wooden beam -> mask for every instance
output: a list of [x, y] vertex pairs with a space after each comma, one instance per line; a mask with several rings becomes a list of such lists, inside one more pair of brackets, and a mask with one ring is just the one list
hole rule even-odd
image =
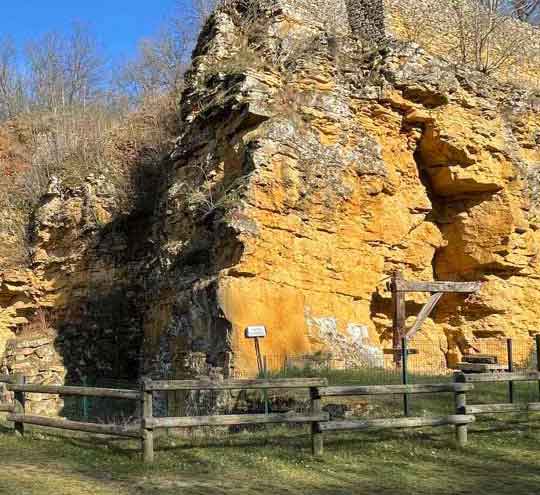
[[406, 338], [410, 339], [414, 337], [433, 310], [443, 295], [442, 291], [432, 295], [427, 302], [423, 307], [418, 316], [413, 326], [407, 333]]
[[456, 365], [456, 369], [466, 372], [482, 373], [483, 372], [502, 372], [506, 371], [506, 366], [499, 364], [472, 363], [461, 362]]
[[442, 417], [425, 417], [399, 418], [364, 420], [356, 420], [334, 421], [327, 422], [320, 425], [321, 431], [354, 430], [374, 430], [398, 428], [429, 427], [447, 425], [457, 425], [468, 424], [474, 422], [474, 416], [466, 415], [450, 415]]
[[536, 381], [540, 380], [540, 372], [535, 371], [533, 372], [512, 372], [514, 373], [506, 372], [483, 373], [473, 374], [459, 374], [459, 380], [466, 383], [485, 382], [497, 382], [520, 381]]
[[0, 412], [13, 412], [14, 408], [14, 405], [12, 404], [4, 403], [0, 403]]
[[183, 380], [153, 381], [148, 384], [147, 390], [157, 391], [174, 390], [231, 390], [254, 389], [287, 389], [300, 388], [323, 387], [327, 385], [327, 380], [323, 378], [293, 378], [289, 379], [259, 379], [247, 380], [235, 379], [219, 381], [205, 380]]
[[447, 293], [473, 293], [479, 291], [482, 285], [482, 282], [459, 282], [445, 281], [423, 282], [408, 281], [401, 279], [395, 279], [395, 290], [398, 292], [429, 292], [434, 293], [438, 292]]
[[54, 394], [66, 396], [88, 396], [114, 398], [118, 399], [139, 400], [141, 396], [140, 392], [135, 390], [119, 389], [96, 388], [90, 387], [60, 386], [55, 386], [32, 384], [26, 384], [22, 385], [16, 384], [11, 384], [7, 387], [9, 391], [19, 392], [49, 394]]
[[[394, 354], [398, 353], [397, 354], [401, 355], [402, 354], [402, 350], [403, 349], [399, 348], [394, 349], [386, 348], [384, 350], [383, 348], [383, 353], [387, 355]], [[415, 355], [419, 354], [419, 353], [418, 349], [410, 349], [408, 347], [406, 351], [408, 355]]]
[[[456, 440], [459, 446], [463, 447], [467, 444], [468, 436], [468, 426], [466, 423], [456, 425], [455, 432]], [[457, 415], [462, 415], [466, 414], [466, 407], [467, 403], [466, 392], [457, 392], [455, 395], [455, 409]]]
[[339, 386], [320, 388], [320, 395], [323, 397], [370, 395], [411, 394], [449, 392], [464, 392], [472, 390], [474, 388], [472, 384], [458, 383], [449, 383], [445, 384], [421, 384], [399, 385], [354, 386]]
[[497, 364], [497, 356], [493, 355], [483, 354], [465, 354], [461, 357], [463, 362], [471, 363], [490, 364]]
[[300, 423], [325, 422], [329, 420], [329, 413], [311, 414], [307, 415], [283, 413], [273, 413], [271, 414], [253, 414], [231, 415], [202, 416], [188, 417], [175, 417], [155, 418], [145, 419], [143, 422], [143, 428], [185, 428], [203, 426], [228, 426], [258, 424], [285, 423]]
[[57, 418], [53, 418], [20, 414], [9, 414], [7, 420], [13, 422], [54, 428], [66, 430], [77, 431], [109, 435], [137, 438], [141, 437], [140, 425], [132, 426], [127, 426], [103, 424], [78, 422], [74, 421]]

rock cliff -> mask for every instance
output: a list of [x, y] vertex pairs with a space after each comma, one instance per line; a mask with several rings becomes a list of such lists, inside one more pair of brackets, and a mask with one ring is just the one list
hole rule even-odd
[[141, 322], [145, 305], [143, 271], [147, 259], [150, 223], [144, 216], [118, 216], [115, 191], [102, 178], [90, 176], [81, 187], [67, 188], [53, 181], [34, 213], [29, 230], [31, 246], [31, 264], [29, 268], [5, 270], [0, 277], [0, 355], [4, 353], [4, 360], [0, 359], [0, 372], [22, 372], [33, 382], [55, 383], [65, 381], [79, 383], [84, 379], [107, 378], [137, 378], [140, 370], [140, 355], [142, 344]]
[[[253, 342], [243, 337], [246, 325], [265, 324], [269, 333], [262, 346], [272, 368], [290, 357], [327, 351], [346, 365], [368, 360], [381, 364], [383, 348], [391, 346], [391, 297], [386, 284], [391, 273], [399, 269], [411, 280], [483, 280], [482, 290], [472, 297], [446, 295], [424, 326], [421, 337], [436, 360], [452, 363], [487, 336], [510, 336], [527, 343], [520, 359], [524, 359], [533, 333], [539, 332], [540, 310], [534, 302], [540, 294], [539, 217], [540, 109], [538, 95], [444, 62], [415, 45], [387, 36], [380, 10], [370, 14], [365, 2], [339, 1], [329, 9], [324, 2], [260, 1], [234, 2], [211, 17], [200, 36], [180, 106], [182, 132], [168, 160], [161, 165], [162, 183], [153, 213], [112, 222], [110, 196], [103, 184], [94, 183], [65, 197], [51, 191], [36, 214], [33, 270], [1, 275], [1, 333], [24, 321], [28, 308], [37, 305], [53, 308], [62, 327], [60, 343], [75, 375], [126, 366], [145, 373], [178, 378], [203, 374], [248, 376], [257, 373]], [[408, 306], [411, 316], [425, 299], [415, 294]], [[139, 349], [144, 362], [138, 368]]]
[[[463, 69], [456, 69], [415, 46], [390, 38], [373, 45], [354, 26], [337, 31], [322, 17], [280, 1], [260, 8], [250, 25], [248, 11], [230, 9], [213, 16], [200, 37], [181, 106], [184, 131], [171, 158], [169, 182], [161, 204], [160, 227], [161, 270], [155, 274], [156, 308], [146, 316], [147, 355], [156, 367], [178, 377], [215, 367], [227, 374], [254, 373], [256, 366], [253, 343], [244, 337], [245, 326], [264, 323], [270, 332], [262, 347], [275, 367], [288, 356], [329, 350], [347, 363], [365, 354], [379, 359], [381, 348], [390, 346], [391, 298], [385, 283], [393, 270], [402, 270], [407, 278], [427, 280], [480, 280], [486, 283], [475, 296], [445, 296], [421, 335], [432, 346], [433, 358], [453, 362], [481, 338], [504, 335], [530, 342], [529, 335], [538, 331], [538, 310], [534, 302], [540, 289], [538, 255], [538, 96]], [[409, 307], [412, 313], [424, 299], [415, 295]], [[347, 12], [347, 5], [339, 3], [334, 10]]]

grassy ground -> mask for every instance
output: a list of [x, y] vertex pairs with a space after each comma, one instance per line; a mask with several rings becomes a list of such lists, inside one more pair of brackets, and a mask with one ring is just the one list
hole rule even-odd
[[[82, 495], [169, 494], [220, 495], [302, 494], [325, 495], [349, 494], [416, 495], [477, 495], [485, 493], [496, 495], [527, 495], [540, 492], [540, 414], [532, 415], [501, 415], [498, 422], [494, 417], [482, 418], [470, 429], [470, 445], [462, 450], [455, 445], [451, 427], [402, 431], [325, 434], [325, 456], [315, 460], [310, 453], [310, 437], [306, 428], [264, 427], [256, 431], [235, 433], [211, 430], [190, 438], [164, 437], [159, 439], [155, 465], [148, 467], [141, 463], [138, 442], [100, 439], [83, 436], [63, 437], [40, 430], [19, 439], [0, 424], [0, 495]], [[402, 415], [402, 396], [387, 396], [379, 398], [343, 399], [352, 415], [362, 417], [386, 417]], [[453, 413], [452, 394], [428, 395], [410, 397], [413, 415], [432, 415]], [[355, 370], [336, 372], [320, 372], [332, 383], [388, 383], [388, 376]], [[508, 384], [482, 384], [468, 396], [468, 403], [508, 402]], [[516, 399], [521, 402], [538, 402], [538, 383], [516, 384]], [[414, 383], [446, 381], [449, 377], [411, 376]], [[328, 398], [332, 405], [342, 401]]]
[[470, 434], [470, 445], [463, 450], [455, 446], [451, 428], [427, 429], [403, 432], [329, 434], [325, 436], [325, 456], [316, 460], [309, 453], [310, 442], [306, 430], [279, 429], [230, 435], [214, 440], [203, 438], [191, 440], [166, 438], [161, 440], [155, 465], [149, 467], [142, 465], [135, 442], [96, 440], [85, 438], [65, 438], [34, 433], [22, 439], [6, 431], [0, 434], [0, 494], [21, 495], [54, 495], [194, 494], [198, 495], [231, 494], [326, 494], [399, 494], [477, 495], [483, 493], [522, 495], [538, 493], [540, 484], [539, 417], [529, 417], [529, 422], [481, 423], [475, 425]]

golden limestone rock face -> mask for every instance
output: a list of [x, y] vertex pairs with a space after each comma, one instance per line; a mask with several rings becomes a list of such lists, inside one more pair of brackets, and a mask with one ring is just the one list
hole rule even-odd
[[[395, 41], [367, 54], [353, 36], [331, 37], [322, 26], [274, 11], [259, 27], [256, 43], [245, 33], [231, 13], [221, 12], [210, 20], [198, 45], [182, 102], [183, 133], [171, 158], [171, 175], [162, 203], [160, 231], [161, 267], [155, 274], [155, 297], [159, 306], [146, 319], [146, 368], [179, 378], [210, 372], [253, 376], [257, 369], [253, 342], [243, 336], [246, 325], [261, 324], [269, 330], [261, 346], [271, 368], [301, 354], [329, 353], [345, 366], [366, 362], [383, 363], [383, 349], [391, 346], [391, 296], [386, 285], [391, 272], [401, 270], [407, 279], [483, 281], [479, 294], [445, 296], [418, 338], [437, 363], [452, 364], [486, 337], [507, 336], [529, 343], [540, 319], [535, 301], [539, 293], [537, 194], [538, 146], [536, 132], [539, 117], [532, 96], [465, 70], [455, 70], [416, 47]], [[408, 308], [410, 326], [426, 295], [412, 294]]]

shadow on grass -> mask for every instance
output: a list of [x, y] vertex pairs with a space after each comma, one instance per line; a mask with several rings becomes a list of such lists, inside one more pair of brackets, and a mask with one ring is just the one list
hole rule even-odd
[[137, 442], [104, 438], [67, 438], [62, 435], [17, 448], [18, 442], [12, 442], [10, 459], [14, 462], [32, 463], [35, 457], [41, 457], [40, 467], [61, 465], [72, 474], [102, 482], [105, 476], [130, 484], [125, 493], [157, 494], [184, 493], [205, 495], [222, 493], [251, 494], [257, 493], [326, 494], [380, 493], [385, 495], [470, 494], [489, 493], [523, 495], [537, 492], [540, 481], [540, 461], [537, 454], [539, 424], [526, 428], [534, 436], [530, 437], [516, 430], [523, 422], [517, 421], [507, 424], [485, 423], [486, 430], [471, 431], [469, 447], [462, 449], [455, 446], [451, 428], [426, 429], [403, 432], [397, 431], [329, 434], [325, 435], [325, 454], [320, 460], [310, 456], [310, 435], [278, 433], [266, 437], [262, 434], [215, 439], [200, 439], [200, 446], [182, 438], [173, 439], [183, 443], [178, 446], [166, 445], [166, 438], [158, 450], [156, 465], [148, 467], [141, 464]]

